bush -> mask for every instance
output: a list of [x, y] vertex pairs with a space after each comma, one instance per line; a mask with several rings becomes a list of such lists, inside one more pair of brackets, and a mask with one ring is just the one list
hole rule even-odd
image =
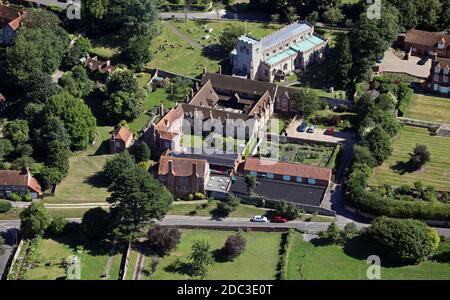
[[32, 238], [43, 235], [49, 226], [51, 221], [50, 216], [43, 202], [33, 202], [26, 208], [20, 213], [21, 226], [21, 230], [25, 238]]
[[188, 201], [192, 201], [194, 199], [194, 195], [190, 193], [189, 195], [188, 193], [187, 199]]
[[374, 220], [367, 232], [368, 236], [378, 243], [386, 254], [398, 261], [410, 263], [418, 263], [423, 261], [432, 255], [433, 251], [437, 249], [439, 242], [436, 238], [436, 234], [424, 223], [413, 219], [394, 219], [386, 217], [381, 217]]
[[225, 201], [218, 201], [216, 210], [218, 215], [223, 217], [227, 217], [230, 213], [237, 209], [238, 205], [239, 207], [240, 202], [239, 198], [234, 195], [235, 194], [230, 193]]
[[85, 212], [82, 218], [82, 222], [81, 224], [83, 232], [90, 238], [94, 239], [101, 238], [105, 237], [109, 232], [110, 228], [110, 224], [109, 213], [101, 207], [97, 207], [89, 210]]
[[197, 200], [201, 200], [206, 199], [206, 196], [202, 193], [195, 193], [194, 195], [194, 199]]
[[66, 218], [62, 216], [57, 216], [53, 218], [48, 228], [49, 232], [55, 235], [60, 235], [64, 233], [68, 222]]
[[412, 100], [413, 99], [414, 91], [405, 84], [401, 83], [399, 86], [398, 94], [398, 109], [400, 116], [401, 116], [405, 115], [408, 110]]
[[276, 214], [285, 218], [289, 220], [295, 220], [298, 216], [299, 212], [297, 206], [293, 203], [289, 203], [283, 200], [277, 203], [275, 208], [276, 210]]
[[0, 213], [5, 213], [11, 210], [12, 209], [12, 205], [9, 201], [5, 200], [0, 200]]
[[245, 251], [246, 245], [246, 239], [239, 234], [235, 234], [237, 235], [232, 235], [228, 237], [225, 243], [224, 247], [224, 251], [226, 255], [229, 259], [232, 259], [239, 256], [240, 255]]
[[22, 196], [19, 195], [19, 194], [12, 192], [14, 193], [10, 193], [9, 199], [12, 201], [18, 202], [22, 201]]
[[177, 228], [173, 227], [168, 227], [156, 225], [148, 231], [148, 242], [152, 250], [153, 250], [161, 255], [167, 255], [171, 250], [175, 249], [178, 244], [180, 240], [181, 234]]

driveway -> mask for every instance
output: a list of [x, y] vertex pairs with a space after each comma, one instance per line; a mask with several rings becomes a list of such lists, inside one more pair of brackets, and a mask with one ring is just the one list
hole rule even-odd
[[348, 140], [354, 139], [354, 134], [351, 132], [339, 132], [335, 131], [332, 137], [324, 134], [325, 129], [317, 128], [314, 133], [300, 132], [296, 129], [302, 124], [303, 119], [299, 118], [295, 118], [289, 125], [286, 129], [287, 136], [301, 139], [307, 141], [312, 141], [325, 142], [337, 144], [339, 143], [343, 143]]
[[430, 73], [431, 65], [432, 64], [431, 59], [428, 59], [426, 63], [422, 65], [418, 64], [421, 58], [412, 56], [407, 60], [402, 59], [395, 55], [392, 49], [390, 47], [385, 53], [382, 63], [375, 65], [379, 66], [380, 72], [384, 72], [403, 73], [411, 75], [416, 77], [425, 79], [429, 77]]

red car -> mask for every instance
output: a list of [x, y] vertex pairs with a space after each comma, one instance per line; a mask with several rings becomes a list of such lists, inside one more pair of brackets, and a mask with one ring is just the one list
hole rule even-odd
[[271, 221], [275, 223], [285, 223], [289, 221], [287, 219], [280, 216], [275, 216]]
[[328, 128], [324, 131], [324, 135], [328, 135], [332, 136], [334, 133], [334, 128]]

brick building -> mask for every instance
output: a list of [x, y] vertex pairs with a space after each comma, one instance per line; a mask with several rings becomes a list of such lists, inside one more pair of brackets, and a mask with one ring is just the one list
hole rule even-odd
[[29, 192], [32, 199], [41, 198], [43, 195], [41, 187], [37, 180], [31, 175], [28, 169], [25, 169], [20, 171], [14, 170], [0, 170], [0, 197], [6, 199], [10, 197], [11, 193], [15, 193], [22, 196]]

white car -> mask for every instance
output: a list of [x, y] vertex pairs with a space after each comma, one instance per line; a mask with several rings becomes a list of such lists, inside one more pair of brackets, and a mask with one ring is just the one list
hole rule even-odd
[[249, 221], [254, 222], [268, 222], [268, 219], [266, 217], [262, 216], [255, 216]]
[[312, 126], [308, 128], [307, 131], [309, 133], [314, 133], [315, 132], [317, 127], [316, 126]]

